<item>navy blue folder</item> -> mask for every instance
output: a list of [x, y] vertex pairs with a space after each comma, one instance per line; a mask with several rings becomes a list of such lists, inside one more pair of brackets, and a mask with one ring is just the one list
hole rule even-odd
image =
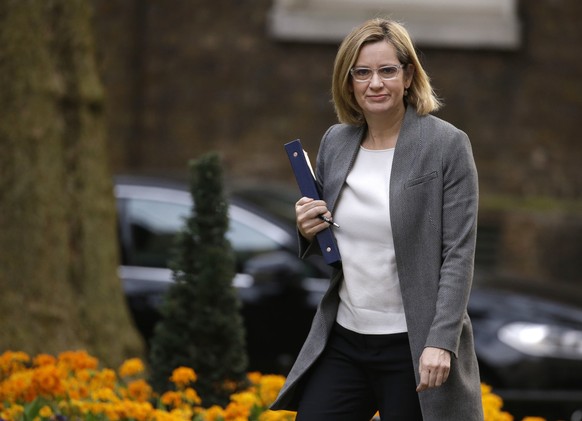
[[[298, 185], [302, 195], [310, 198], [317, 199], [321, 198], [312, 169], [307, 159], [306, 155], [299, 139], [285, 144], [285, 148]], [[320, 247], [325, 262], [332, 266], [338, 266], [341, 261], [340, 253], [330, 227], [329, 227], [316, 234], [316, 238]]]

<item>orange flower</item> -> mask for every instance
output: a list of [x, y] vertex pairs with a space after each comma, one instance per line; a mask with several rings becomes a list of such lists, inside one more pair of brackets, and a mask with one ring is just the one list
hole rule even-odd
[[143, 362], [138, 358], [134, 358], [126, 360], [119, 369], [119, 375], [124, 378], [134, 376], [143, 372], [145, 368]]
[[254, 393], [250, 391], [243, 392], [231, 395], [231, 401], [239, 404], [244, 406], [250, 410], [256, 406], [260, 407], [262, 403], [259, 397]]
[[36, 366], [40, 366], [55, 365], [57, 360], [54, 356], [47, 354], [38, 354], [33, 360], [33, 364]]
[[258, 385], [260, 382], [262, 376], [263, 375], [259, 372], [254, 371], [256, 372], [251, 372], [247, 373], [247, 377], [251, 384], [256, 385]]
[[190, 388], [186, 388], [183, 393], [183, 397], [187, 400], [195, 405], [200, 405], [201, 403], [201, 399], [197, 392], [194, 389]]
[[226, 406], [224, 413], [224, 417], [225, 421], [247, 421], [250, 414], [249, 408], [235, 402], [231, 402]]
[[26, 353], [18, 351], [19, 352], [7, 351], [0, 355], [0, 376], [7, 377], [11, 375], [12, 373], [26, 369], [27, 364], [30, 362], [30, 357]]
[[98, 365], [98, 360], [90, 355], [84, 350], [80, 350], [78, 351], [67, 351], [63, 352], [58, 355], [58, 363], [68, 368], [73, 370], [90, 369], [97, 369]]
[[546, 421], [546, 419], [541, 417], [537, 417], [529, 416], [524, 418], [523, 417], [522, 421]]
[[196, 382], [197, 378], [195, 371], [193, 369], [186, 367], [177, 367], [173, 372], [171, 378], [170, 376], [170, 381], [174, 383], [178, 387], [183, 387], [189, 384], [189, 383]]
[[59, 397], [64, 395], [65, 389], [61, 380], [61, 374], [55, 366], [51, 365], [44, 365], [37, 368], [33, 371], [33, 385], [35, 388], [37, 394], [45, 396]]
[[277, 396], [285, 381], [285, 377], [280, 375], [264, 375], [261, 379], [259, 386], [259, 396], [263, 402], [264, 406], [268, 407], [273, 403]]
[[48, 418], [52, 416], [53, 414], [52, 408], [50, 406], [46, 405], [42, 407], [39, 412], [39, 415], [44, 418]]
[[128, 388], [128, 395], [132, 398], [139, 402], [144, 402], [151, 398], [152, 394], [152, 388], [144, 379], [140, 379], [129, 383]]
[[182, 398], [180, 393], [179, 392], [171, 391], [166, 391], [161, 397], [161, 402], [165, 405], [167, 406], [178, 407], [182, 404]]
[[291, 411], [275, 411], [267, 410], [259, 415], [259, 421], [294, 421], [296, 418], [296, 413]]
[[214, 405], [204, 411], [204, 420], [207, 421], [216, 421], [221, 418], [224, 418], [224, 410], [220, 406]]

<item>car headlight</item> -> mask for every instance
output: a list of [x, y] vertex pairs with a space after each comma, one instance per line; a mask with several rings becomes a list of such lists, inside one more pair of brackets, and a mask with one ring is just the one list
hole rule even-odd
[[516, 322], [505, 325], [498, 332], [498, 337], [502, 342], [519, 351], [525, 354], [536, 356], [575, 359], [582, 359], [582, 331], [554, 325], [523, 322]]

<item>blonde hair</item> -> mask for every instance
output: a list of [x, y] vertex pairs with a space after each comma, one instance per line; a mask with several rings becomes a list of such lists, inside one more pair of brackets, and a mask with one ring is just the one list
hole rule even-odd
[[350, 70], [354, 65], [362, 47], [366, 44], [381, 41], [389, 42], [395, 48], [398, 60], [405, 66], [405, 71], [410, 71], [410, 64], [414, 69], [414, 74], [405, 99], [409, 105], [413, 106], [418, 114], [424, 115], [437, 110], [442, 106], [442, 102], [436, 96], [430, 83], [430, 79], [422, 67], [415, 50], [412, 40], [403, 25], [388, 19], [376, 18], [367, 21], [351, 31], [341, 44], [335, 59], [332, 81], [332, 94], [335, 110], [340, 122], [353, 125], [364, 125], [365, 121], [362, 110], [356, 101], [351, 88]]

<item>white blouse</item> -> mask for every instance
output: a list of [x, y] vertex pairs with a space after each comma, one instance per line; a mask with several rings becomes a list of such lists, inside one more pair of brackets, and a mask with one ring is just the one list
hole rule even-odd
[[396, 264], [389, 209], [389, 188], [394, 149], [380, 150], [369, 150], [361, 147], [334, 210], [334, 220], [342, 227], [334, 230], [342, 260], [344, 279], [339, 292], [340, 302], [336, 321], [343, 327], [362, 334], [386, 334], [406, 332], [407, 330]]

